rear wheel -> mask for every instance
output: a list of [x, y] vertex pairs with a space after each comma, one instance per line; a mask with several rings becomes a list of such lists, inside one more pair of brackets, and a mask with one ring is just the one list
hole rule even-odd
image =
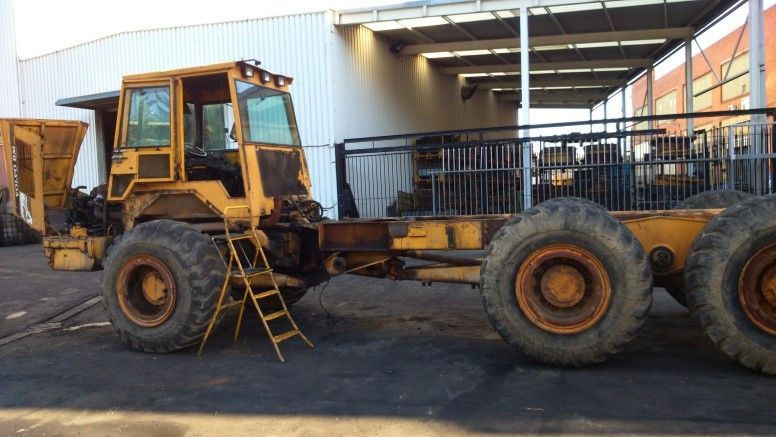
[[709, 222], [695, 240], [688, 255], [685, 270], [685, 285], [691, 313], [714, 343], [726, 354], [743, 365], [770, 374], [776, 374], [776, 196], [767, 196], [746, 200], [728, 208]]
[[169, 220], [159, 220], [140, 224], [120, 237], [109, 250], [108, 255], [103, 262], [104, 268], [101, 279], [101, 287], [105, 309], [114, 329], [122, 339], [136, 349], [148, 352], [167, 352], [193, 345], [201, 338], [213, 313], [225, 270], [217, 250], [208, 237], [187, 224]]
[[[755, 196], [752, 194], [737, 190], [709, 190], [689, 197], [678, 203], [673, 209], [723, 209]], [[687, 301], [685, 294], [682, 276], [676, 273], [676, 277], [667, 277], [663, 285], [666, 290], [677, 302], [686, 307]]]
[[641, 246], [629, 230], [602, 208], [577, 199], [555, 199], [530, 209], [514, 218], [502, 227], [488, 246], [481, 270], [480, 284], [485, 308], [495, 328], [508, 343], [531, 358], [549, 364], [579, 366], [602, 361], [620, 350], [634, 337], [644, 321], [651, 304], [651, 272]]

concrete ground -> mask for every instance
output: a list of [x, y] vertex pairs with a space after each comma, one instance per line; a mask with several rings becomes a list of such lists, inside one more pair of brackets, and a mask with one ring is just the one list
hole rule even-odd
[[309, 349], [296, 339], [281, 345], [288, 361], [281, 365], [253, 317], [245, 326], [240, 341], [233, 343], [229, 334], [234, 319], [228, 317], [200, 359], [190, 350], [160, 356], [135, 352], [122, 343], [107, 325], [100, 305], [88, 300], [98, 295], [99, 273], [49, 272], [39, 246], [0, 248], [0, 435], [137, 435], [148, 436], [257, 434], [266, 435], [380, 434], [385, 435], [513, 434], [611, 434], [776, 435], [776, 380], [745, 369], [727, 359], [712, 346], [683, 308], [673, 302], [662, 290], [656, 290], [653, 310], [642, 334], [622, 353], [602, 365], [580, 369], [555, 368], [533, 363], [511, 351], [492, 329], [481, 306], [479, 292], [468, 287], [438, 284], [431, 286], [352, 277], [334, 279], [324, 290], [314, 290], [293, 307], [294, 317], [317, 347]]

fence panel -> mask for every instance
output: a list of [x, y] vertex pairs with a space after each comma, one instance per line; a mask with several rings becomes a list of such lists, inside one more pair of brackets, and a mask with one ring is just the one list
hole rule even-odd
[[[358, 213], [340, 211], [340, 217], [356, 216], [365, 217], [448, 215], [511, 214], [554, 197], [571, 196], [589, 199], [611, 210], [661, 210], [673, 208], [684, 199], [704, 191], [720, 189], [735, 189], [759, 195], [773, 193], [774, 165], [774, 123], [756, 124], [739, 124], [702, 130], [669, 132], [665, 129], [644, 129], [648, 122], [667, 118], [660, 116], [600, 121], [619, 126], [615, 132], [595, 132], [519, 138], [515, 136], [517, 127], [498, 129], [455, 131], [348, 140], [337, 154], [340, 186], [340, 206], [349, 201], [355, 204]], [[522, 153], [530, 153], [530, 182], [523, 181]], [[526, 183], [530, 183], [530, 205], [525, 205], [523, 193]], [[592, 129], [589, 122], [560, 125]], [[708, 116], [704, 114], [683, 114], [683, 118]], [[629, 126], [626, 121], [638, 122]]]

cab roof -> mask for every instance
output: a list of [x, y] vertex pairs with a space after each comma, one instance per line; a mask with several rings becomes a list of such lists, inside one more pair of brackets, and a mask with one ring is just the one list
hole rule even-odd
[[[257, 75], [263, 72], [271, 73], [273, 77], [278, 75], [260, 67], [259, 61], [250, 60], [248, 61], [237, 61], [176, 69], [144, 73], [123, 76], [123, 82], [131, 82], [168, 79], [172, 77], [208, 75], [208, 74], [227, 73], [248, 67], [257, 71]], [[120, 91], [116, 90], [101, 93], [58, 99], [55, 104], [59, 106], [108, 112], [116, 112], [118, 108]], [[288, 84], [292, 84], [293, 78], [285, 75], [280, 75], [286, 78]]]

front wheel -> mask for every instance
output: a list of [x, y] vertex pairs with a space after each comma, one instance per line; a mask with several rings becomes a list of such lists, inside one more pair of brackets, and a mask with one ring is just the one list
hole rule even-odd
[[532, 208], [516, 216], [502, 227], [488, 246], [481, 270], [480, 286], [486, 311], [493, 325], [505, 341], [532, 359], [553, 365], [578, 366], [600, 362], [620, 350], [633, 339], [644, 322], [652, 301], [651, 272], [641, 245], [629, 230], [602, 208], [576, 199], [555, 199]]
[[169, 352], [196, 344], [204, 333], [214, 310], [219, 291], [224, 279], [225, 269], [217, 250], [208, 237], [187, 224], [169, 220], [158, 220], [140, 224], [120, 237], [108, 251], [101, 279], [101, 287], [105, 311], [114, 329], [120, 337], [134, 348], [146, 352]]

